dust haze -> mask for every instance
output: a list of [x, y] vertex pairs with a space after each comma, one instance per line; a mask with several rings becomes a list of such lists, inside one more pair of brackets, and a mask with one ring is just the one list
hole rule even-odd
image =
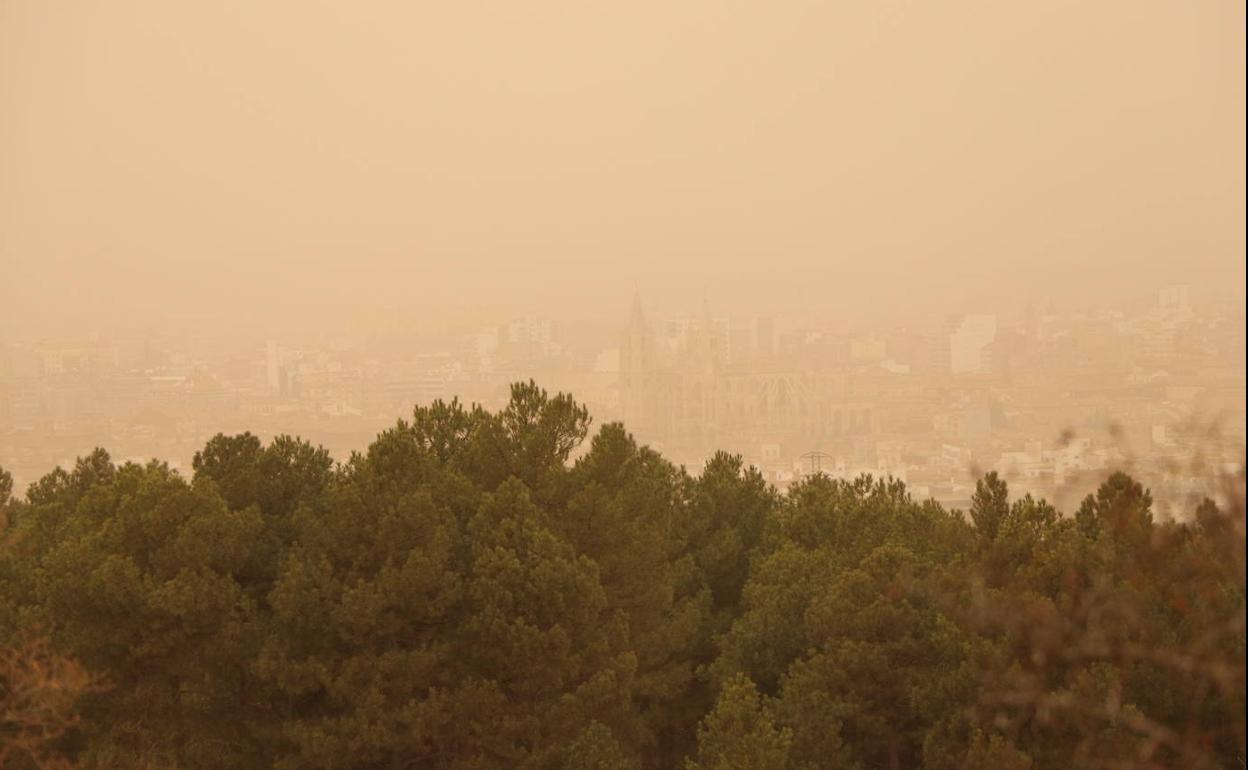
[[1164, 284], [1187, 283], [1200, 292], [1242, 295], [1244, 268], [1244, 8], [1235, 2], [990, 3], [978, 2], [583, 3], [73, 2], [5, 0], [0, 5], [0, 238], [4, 337], [188, 324], [220, 329], [372, 331], [399, 325], [425, 328], [542, 311], [568, 320], [622, 313], [634, 288], [675, 312], [709, 297], [722, 312], [810, 312], [848, 324], [967, 310], [997, 312], [1025, 301], [1137, 300]]
[[1075, 768], [1245, 768], [1245, 2], [1236, 0], [0, 0], [0, 770], [98, 768], [413, 770], [1068, 770]]
[[[864, 469], [896, 475], [951, 500], [965, 497], [968, 469], [1012, 465], [1041, 487], [1139, 455], [1158, 462], [1201, 443], [1211, 421], [1242, 425], [1244, 264], [1244, 5], [1230, 2], [780, 2], [585, 3], [75, 2], [0, 1], [0, 230], [1, 460], [26, 482], [94, 444], [181, 464], [216, 431], [296, 432], [328, 445], [340, 459], [415, 406], [442, 397], [503, 404], [509, 382], [530, 379], [577, 394], [600, 423], [617, 419], [673, 458], [696, 467], [717, 447], [738, 451], [780, 485], [811, 470], [816, 456], [845, 475]], [[1071, 430], [1102, 437], [1077, 458], [1057, 438]]]

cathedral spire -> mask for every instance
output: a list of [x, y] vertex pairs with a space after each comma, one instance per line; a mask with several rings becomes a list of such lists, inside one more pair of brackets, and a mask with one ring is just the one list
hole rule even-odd
[[629, 321], [630, 328], [643, 328], [645, 324], [645, 318], [639, 291], [635, 289], [633, 295]]

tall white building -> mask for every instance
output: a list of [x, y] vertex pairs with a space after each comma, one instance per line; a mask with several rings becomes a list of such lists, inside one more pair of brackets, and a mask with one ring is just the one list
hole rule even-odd
[[950, 363], [950, 371], [955, 374], [985, 374], [991, 371], [991, 344], [996, 340], [997, 320], [996, 315], [966, 315], [954, 327], [949, 339]]
[[277, 393], [281, 391], [281, 371], [278, 346], [276, 340], [269, 339], [266, 345], [266, 382], [270, 392]]

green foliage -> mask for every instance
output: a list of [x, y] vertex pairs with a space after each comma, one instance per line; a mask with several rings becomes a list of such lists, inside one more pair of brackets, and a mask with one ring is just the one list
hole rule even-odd
[[976, 490], [972, 497], [972, 505], [969, 512], [976, 529], [984, 539], [991, 541], [996, 539], [1010, 510], [1007, 485], [993, 470], [976, 482]]
[[[20, 592], [12, 621], [25, 626], [50, 628], [53, 645], [102, 677], [107, 688], [82, 699], [82, 722], [71, 738], [82, 746], [78, 761], [87, 766], [116, 766], [168, 761], [176, 755], [201, 760], [247, 762], [253, 751], [245, 739], [255, 704], [250, 702], [246, 670], [254, 607], [235, 578], [254, 563], [253, 547], [261, 526], [255, 512], [230, 512], [212, 488], [188, 485], [162, 464], [113, 466], [104, 452], [98, 451], [78, 462], [73, 472], [53, 472], [27, 494], [31, 503], [13, 511], [15, 544], [6, 557], [6, 587]], [[161, 731], [136, 729], [139, 724], [164, 724]]]
[[986, 737], [982, 732], [976, 731], [961, 767], [965, 770], [1030, 770], [1032, 763], [1031, 758], [1013, 746], [1010, 741], [997, 734], [992, 734]]
[[604, 426], [567, 477], [566, 503], [551, 524], [578, 552], [592, 559], [598, 566], [600, 580], [610, 608], [624, 617], [637, 665], [631, 688], [636, 722], [630, 730], [652, 763], [667, 764], [688, 751], [696, 725], [709, 699], [709, 690], [694, 678], [698, 667], [713, 658], [708, 621], [712, 602], [689, 540], [684, 511], [689, 478], [650, 449], [639, 447], [618, 423]]
[[8, 503], [12, 495], [13, 487], [13, 476], [0, 465], [0, 509], [3, 509]]
[[968, 516], [913, 497], [892, 479], [807, 477], [780, 494], [736, 456], [718, 453], [693, 477], [612, 424], [602, 427], [574, 463], [571, 454], [589, 434], [588, 411], [565, 394], [550, 395], [531, 382], [513, 386], [510, 403], [497, 413], [451, 401], [420, 407], [339, 467], [324, 450], [292, 437], [216, 436], [195, 456], [190, 482], [160, 463], [115, 465], [102, 449], [46, 476], [13, 500], [11, 478], [0, 470], [5, 549], [0, 549], [0, 643], [7, 651], [46, 628], [48, 661], [77, 660], [92, 684], [59, 701], [55, 752], [84, 767], [305, 768], [448, 770], [842, 770], [881, 768], [1061, 770], [1072, 767], [1223, 768], [1241, 766], [1244, 754], [1244, 525], [1242, 497], [1201, 504], [1189, 523], [1157, 522], [1150, 493], [1126, 474], [1113, 474], [1067, 519], [1044, 500], [1014, 498], [996, 473], [979, 480]]
[[231, 509], [238, 510], [254, 505], [267, 517], [288, 517], [300, 504], [316, 500], [332, 478], [333, 462], [325, 450], [286, 435], [278, 436], [266, 447], [251, 433], [228, 437], [218, 433], [193, 460], [194, 479], [211, 479]]
[[698, 731], [698, 757], [685, 763], [686, 770], [784, 770], [791, 767], [790, 758], [792, 732], [778, 726], [772, 712], [774, 707], [760, 694], [748, 678], [738, 674], [726, 683], [718, 700]]

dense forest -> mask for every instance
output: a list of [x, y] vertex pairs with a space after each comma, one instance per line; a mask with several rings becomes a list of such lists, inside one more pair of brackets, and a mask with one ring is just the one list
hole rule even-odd
[[344, 464], [298, 438], [217, 435], [195, 456], [189, 480], [162, 463], [115, 465], [101, 449], [45, 476], [18, 499], [0, 470], [0, 509], [6, 521], [0, 555], [0, 768], [333, 768], [347, 770], [718, 770], [1243, 768], [1245, 748], [1244, 521], [1241, 474], [1220, 505], [1207, 500], [1180, 523], [1154, 517], [1150, 492], [1124, 473], [1112, 474], [1070, 513], [1028, 496], [1013, 499], [996, 474], [983, 476], [967, 512], [916, 499], [897, 480], [808, 476], [781, 494], [735, 456], [719, 453], [695, 474], [675, 466], [612, 423], [592, 433], [585, 407], [530, 383], [514, 385], [509, 405], [497, 413], [452, 402], [421, 407]]

